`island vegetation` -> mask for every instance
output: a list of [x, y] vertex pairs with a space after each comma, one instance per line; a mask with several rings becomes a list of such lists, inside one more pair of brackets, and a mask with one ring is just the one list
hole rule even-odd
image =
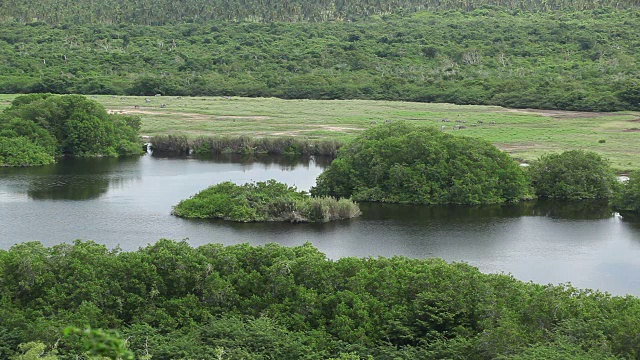
[[621, 184], [618, 191], [615, 196], [612, 203], [614, 209], [624, 212], [640, 213], [640, 171], [635, 171], [629, 174], [629, 179]]
[[619, 185], [615, 174], [608, 161], [595, 153], [577, 150], [555, 153], [542, 156], [529, 166], [529, 176], [533, 187], [537, 196], [546, 198], [572, 200], [593, 199], [606, 199], [613, 196]]
[[[209, 244], [194, 249], [185, 242], [162, 240], [130, 253], [91, 242], [79, 241], [47, 247], [35, 242], [14, 245], [10, 250], [0, 250], [0, 316], [0, 358], [25, 359], [21, 354], [49, 355], [48, 360], [88, 358], [86, 342], [109, 340], [106, 344], [98, 343], [104, 351], [111, 345], [123, 351], [122, 342], [113, 342], [114, 333], [97, 329], [118, 329], [128, 349], [141, 359], [368, 359], [524, 359], [636, 359], [640, 353], [640, 298], [618, 297], [596, 291], [576, 289], [570, 285], [543, 285], [520, 281], [507, 274], [485, 274], [462, 262], [449, 264], [440, 259], [378, 258], [345, 258], [330, 260], [310, 244], [288, 247], [272, 244], [262, 246]], [[92, 330], [62, 332], [68, 327]]]
[[340, 198], [351, 198], [357, 201], [424, 204], [475, 204], [498, 203], [520, 200], [528, 195], [528, 181], [520, 166], [508, 155], [486, 141], [465, 137], [455, 137], [432, 127], [421, 127], [399, 122], [387, 124], [370, 129], [340, 149], [337, 157], [317, 179], [316, 186], [310, 190], [313, 196], [334, 196]]
[[336, 139], [313, 139], [288, 136], [266, 137], [259, 137], [246, 135], [232, 136], [207, 136], [189, 137], [185, 135], [163, 135], [151, 137], [152, 151], [159, 153], [182, 154], [211, 155], [228, 154], [248, 155], [246, 156], [259, 155], [309, 156], [320, 156], [335, 157], [339, 148], [344, 142]]
[[112, 156], [138, 154], [142, 152], [142, 146], [137, 134], [140, 126], [139, 117], [108, 114], [104, 107], [96, 102], [79, 95], [69, 95], [65, 96], [46, 94], [33, 94], [18, 97], [0, 115], [0, 166], [28, 166], [48, 164], [54, 162], [56, 157], [65, 156], [83, 157], [98, 156]]
[[360, 212], [358, 205], [347, 199], [338, 200], [329, 196], [312, 197], [303, 191], [299, 191], [294, 187], [272, 180], [264, 182], [248, 183], [241, 186], [228, 181], [209, 187], [190, 198], [182, 201], [173, 208], [172, 214], [180, 217], [220, 219], [242, 222], [283, 221], [294, 222], [325, 222], [335, 220], [347, 219], [359, 216]]

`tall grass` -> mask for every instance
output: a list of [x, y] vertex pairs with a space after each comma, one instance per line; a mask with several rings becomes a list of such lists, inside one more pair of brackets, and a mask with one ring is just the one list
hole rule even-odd
[[329, 221], [353, 218], [359, 216], [361, 212], [358, 205], [349, 199], [343, 199], [337, 200], [332, 197], [308, 197], [304, 199], [297, 201], [295, 206], [296, 211], [292, 214], [296, 216], [289, 219], [293, 222], [327, 222]]
[[310, 155], [335, 157], [339, 148], [343, 145], [342, 141], [331, 139], [314, 140], [289, 137], [269, 137], [233, 136], [214, 136], [191, 138], [183, 136], [164, 135], [166, 136], [154, 136], [151, 140], [153, 152], [184, 154], [192, 153], [204, 155], [209, 154], [241, 154], [245, 155], [258, 154], [281, 155]]

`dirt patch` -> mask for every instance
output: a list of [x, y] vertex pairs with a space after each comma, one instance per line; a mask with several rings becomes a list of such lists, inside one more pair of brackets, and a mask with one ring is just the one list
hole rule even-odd
[[327, 126], [323, 125], [319, 127], [324, 130], [339, 132], [357, 131], [361, 131], [364, 129], [358, 128], [345, 127], [333, 126]]
[[258, 120], [265, 120], [270, 119], [270, 117], [264, 116], [217, 116], [214, 118], [219, 119], [239, 119]]
[[640, 128], [630, 128], [628, 129], [624, 129], [623, 132], [640, 132]]
[[629, 120], [631, 122], [640, 122], [640, 118], [635, 119]]
[[591, 118], [607, 116], [622, 116], [627, 114], [606, 113], [602, 112], [588, 112], [576, 111], [554, 110], [527, 109], [504, 109], [503, 112], [520, 113], [536, 114], [542, 116], [558, 118]]

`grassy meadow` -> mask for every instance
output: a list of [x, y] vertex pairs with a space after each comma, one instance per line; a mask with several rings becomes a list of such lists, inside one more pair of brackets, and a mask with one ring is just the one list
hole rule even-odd
[[[463, 135], [485, 139], [511, 154], [516, 159], [530, 161], [547, 152], [581, 149], [594, 151], [608, 158], [616, 170], [622, 172], [640, 168], [640, 112], [601, 113], [542, 110], [523, 110], [509, 109], [493, 106], [466, 106], [442, 104], [361, 100], [284, 100], [272, 98], [204, 97], [127, 97], [97, 96], [93, 98], [101, 103], [110, 111], [142, 116], [141, 134], [147, 136], [174, 134], [182, 134], [195, 137], [203, 135], [293, 136], [311, 138], [332, 138], [346, 140], [356, 135], [364, 129], [389, 121], [403, 120], [426, 126], [435, 126], [455, 135]], [[16, 95], [0, 95], [0, 107], [6, 107]], [[453, 130], [454, 125], [467, 126], [461, 130]]]

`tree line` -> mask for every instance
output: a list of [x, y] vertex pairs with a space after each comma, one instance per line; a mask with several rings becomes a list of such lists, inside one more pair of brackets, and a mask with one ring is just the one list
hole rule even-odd
[[85, 332], [72, 329], [118, 329], [127, 346], [138, 358], [150, 359], [365, 359], [370, 356], [377, 359], [554, 359], [569, 358], [592, 359], [634, 359], [640, 357], [640, 299], [631, 296], [619, 297], [567, 285], [543, 285], [519, 281], [506, 274], [483, 274], [470, 265], [434, 259], [384, 258], [346, 258], [330, 260], [310, 244], [292, 247], [208, 244], [195, 249], [184, 242], [163, 240], [129, 253], [84, 241], [46, 247], [36, 242], [17, 244], [7, 251], [0, 249], [0, 357], [8, 359], [26, 359], [26, 353], [50, 356], [46, 359], [67, 359], [88, 358], [86, 342], [107, 342], [124, 352], [123, 342], [114, 341], [113, 333], [95, 330]]
[[157, 1], [141, 0], [118, 1], [114, 0], [93, 1], [49, 0], [40, 1], [30, 0], [25, 1], [5, 0], [0, 8], [0, 21], [7, 23], [24, 23], [41, 22], [49, 24], [78, 24], [83, 25], [112, 24], [162, 25], [188, 22], [196, 23], [214, 20], [261, 22], [294, 22], [351, 21], [368, 16], [409, 13], [420, 11], [470, 11], [478, 9], [499, 7], [509, 11], [550, 12], [561, 10], [634, 9], [638, 7], [638, 2], [633, 0], [518, 0], [459, 0], [455, 1], [381, 0], [376, 1], [358, 0], [324, 0], [320, 1], [300, 0], [275, 1], [259, 0], [246, 1], [232, 0], [220, 0], [206, 1], [188, 0], [179, 2], [164, 0]]
[[640, 110], [640, 74], [638, 70], [640, 29], [639, 10], [599, 10], [513, 13], [499, 9], [484, 8], [468, 12], [422, 12], [409, 15], [384, 15], [351, 22], [293, 23], [276, 22], [266, 23], [222, 21], [156, 26], [137, 25], [81, 24], [50, 25], [41, 22], [24, 24], [0, 24], [0, 93], [30, 93], [39, 92], [92, 94], [237, 96], [324, 99], [374, 99], [494, 105], [513, 107], [596, 111]]

